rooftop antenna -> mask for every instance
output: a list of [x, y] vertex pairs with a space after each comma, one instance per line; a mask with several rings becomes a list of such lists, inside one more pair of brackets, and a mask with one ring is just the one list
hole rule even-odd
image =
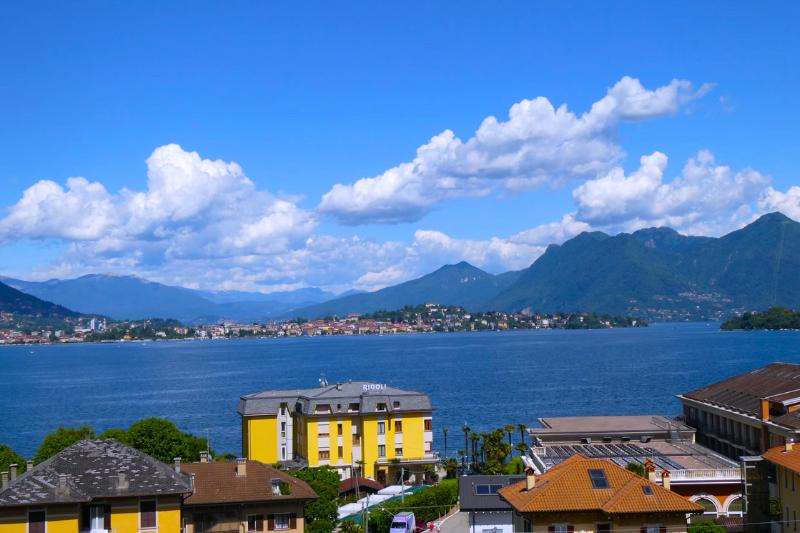
[[319, 383], [320, 387], [324, 387], [328, 386], [328, 382], [326, 378], [324, 373], [321, 373], [319, 380]]

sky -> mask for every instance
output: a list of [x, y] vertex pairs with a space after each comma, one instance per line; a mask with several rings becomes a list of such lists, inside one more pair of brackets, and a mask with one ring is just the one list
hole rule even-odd
[[800, 220], [798, 104], [800, 37], [793, 24], [800, 14], [797, 3], [641, 2], [405, 2], [401, 3], [121, 2], [3, 3], [0, 19], [0, 274], [27, 279], [71, 278], [90, 273], [130, 275], [188, 287], [269, 292], [311, 286], [337, 291], [378, 289], [463, 260], [493, 273], [526, 268], [547, 249], [585, 231], [626, 232], [666, 225], [686, 234], [721, 236], [772, 210]]

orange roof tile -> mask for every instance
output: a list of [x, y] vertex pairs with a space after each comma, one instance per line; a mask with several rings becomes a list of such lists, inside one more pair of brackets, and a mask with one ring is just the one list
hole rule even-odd
[[[650, 513], [698, 513], [703, 511], [703, 507], [605, 459], [590, 459], [580, 454], [576, 454], [537, 477], [535, 487], [530, 491], [526, 491], [526, 480], [500, 489], [499, 494], [519, 512], [552, 512], [599, 511], [609, 514]], [[589, 470], [604, 470], [609, 488], [593, 488]]]
[[770, 449], [762, 455], [763, 458], [773, 463], [784, 467], [796, 472], [800, 473], [800, 446], [793, 447], [792, 451], [786, 451], [785, 446], [781, 446]]

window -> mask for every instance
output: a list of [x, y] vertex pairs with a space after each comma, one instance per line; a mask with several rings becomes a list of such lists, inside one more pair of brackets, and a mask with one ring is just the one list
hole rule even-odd
[[378, 456], [380, 457], [384, 457], [386, 456], [386, 452], [385, 445], [379, 445], [378, 448]]
[[738, 498], [732, 501], [731, 501], [728, 507], [728, 513], [743, 513], [743, 504], [744, 500], [742, 498]]
[[610, 488], [604, 469], [591, 469], [588, 471], [592, 486], [595, 489], [606, 489]]
[[318, 459], [321, 460], [329, 460], [330, 456], [330, 451], [328, 450], [319, 450], [318, 455]]
[[695, 501], [699, 504], [704, 508], [704, 513], [709, 514], [716, 514], [716, 507], [714, 503], [708, 498], [700, 498]]
[[279, 479], [271, 479], [272, 494], [278, 496], [282, 495], [281, 490], [281, 480]]
[[264, 519], [263, 515], [259, 514], [260, 515], [248, 515], [247, 520], [248, 524], [247, 529], [248, 532], [259, 532], [264, 531], [263, 523]]
[[385, 434], [385, 422], [381, 421], [379, 421], [377, 425], [377, 431], [379, 435], [381, 435]]
[[395, 450], [395, 456], [398, 457], [402, 457], [403, 455], [403, 448], [401, 447], [396, 447]]
[[596, 526], [596, 533], [611, 533], [611, 524], [609, 523], [598, 523]]
[[41, 510], [42, 511], [30, 511], [28, 514], [28, 533], [45, 533], [46, 529], [46, 516], [45, 511]]
[[341, 459], [343, 459], [343, 448], [342, 446], [338, 446], [337, 453], [338, 451], [338, 457]]
[[651, 525], [647, 526], [642, 526], [640, 529], [640, 533], [666, 533], [667, 528], [665, 526], [657, 525]]
[[351, 412], [358, 412], [359, 410], [359, 404], [357, 403], [350, 403], [348, 407], [348, 411]]
[[382, 403], [382, 402], [377, 404], [377, 410], [380, 411], [385, 411], [387, 410], [387, 406], [386, 403]]
[[399, 408], [400, 406], [400, 402], [396, 400], [394, 401], [393, 402], [393, 408]]
[[281, 422], [281, 437], [284, 438], [286, 437], [286, 422]]
[[548, 527], [548, 533], [574, 533], [574, 527], [570, 524], [555, 524]]
[[643, 485], [645, 486], [642, 486], [643, 493], [648, 496], [652, 496], [653, 494], [652, 487], [648, 485]]
[[427, 431], [432, 431], [432, 420], [430, 419], [425, 419], [424, 422], [424, 430]]
[[400, 420], [395, 420], [394, 423], [394, 429], [395, 433], [402, 433], [402, 421]]
[[287, 409], [286, 404], [282, 404], [280, 410], [281, 417], [282, 416], [286, 416], [286, 413]]
[[343, 435], [343, 425], [340, 421], [337, 425], [337, 430], [339, 436]]
[[278, 514], [274, 515], [274, 530], [285, 530], [290, 528], [290, 519], [289, 514]]
[[504, 485], [498, 484], [479, 484], [475, 486], [475, 495], [492, 495], [497, 493]]
[[282, 460], [285, 460], [286, 458], [286, 447], [284, 446], [281, 447], [281, 452]]
[[354, 446], [358, 446], [360, 442], [360, 438], [359, 434], [356, 433], [352, 435], [352, 443]]
[[140, 529], [155, 529], [157, 526], [156, 500], [144, 500], [139, 503], [140, 519]]

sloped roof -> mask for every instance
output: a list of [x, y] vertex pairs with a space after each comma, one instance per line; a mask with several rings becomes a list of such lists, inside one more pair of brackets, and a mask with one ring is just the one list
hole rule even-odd
[[[576, 454], [538, 477], [532, 491], [526, 491], [526, 480], [501, 489], [498, 493], [520, 513], [597, 511], [609, 514], [652, 513], [698, 513], [704, 511], [701, 506], [607, 460], [587, 458], [580, 454]], [[602, 470], [608, 482], [608, 488], [593, 488], [589, 470]]]
[[[242, 396], [239, 403], [238, 411], [240, 415], [271, 415], [277, 413], [282, 403], [286, 403], [290, 410], [294, 410], [295, 404], [299, 403], [304, 415], [314, 415], [317, 407], [322, 405], [329, 406], [332, 414], [348, 412], [349, 404], [354, 403], [359, 405], [359, 412], [376, 412], [378, 403], [385, 403], [387, 412], [400, 412], [431, 411], [432, 407], [429, 397], [423, 393], [411, 391], [365, 381], [347, 381], [347, 382], [306, 389], [284, 390], [271, 390]], [[395, 401], [399, 403], [398, 407], [393, 406]]]
[[360, 477], [351, 477], [342, 481], [339, 485], [338, 490], [339, 494], [353, 490], [355, 490], [356, 486], [363, 488], [367, 488], [376, 492], [384, 488], [384, 485], [376, 481], [358, 476]]
[[[762, 367], [686, 393], [682, 396], [687, 398], [714, 404], [755, 416], [760, 417], [761, 413], [761, 399], [768, 399], [772, 402], [788, 405], [800, 403], [800, 364], [782, 363], [773, 363]], [[793, 414], [783, 416], [790, 418], [786, 422], [793, 422], [796, 427], [800, 427], [800, 420]]]
[[785, 446], [774, 447], [770, 449], [762, 455], [763, 458], [773, 463], [784, 467], [796, 472], [800, 473], [800, 446], [795, 445], [791, 451], [786, 451]]
[[[185, 501], [185, 505], [197, 505], [235, 503], [239, 502], [290, 501], [316, 499], [317, 495], [307, 483], [275, 468], [257, 461], [246, 460], [245, 476], [236, 476], [236, 462], [191, 463], [182, 466], [182, 471], [194, 476], [194, 491]], [[277, 479], [289, 484], [289, 495], [275, 495], [272, 491], [272, 479]]]
[[28, 471], [9, 484], [6, 490], [0, 491], [0, 507], [7, 506], [88, 502], [98, 498], [108, 498], [190, 493], [191, 489], [191, 479], [167, 465], [139, 451], [111, 439], [99, 440], [81, 440]]

